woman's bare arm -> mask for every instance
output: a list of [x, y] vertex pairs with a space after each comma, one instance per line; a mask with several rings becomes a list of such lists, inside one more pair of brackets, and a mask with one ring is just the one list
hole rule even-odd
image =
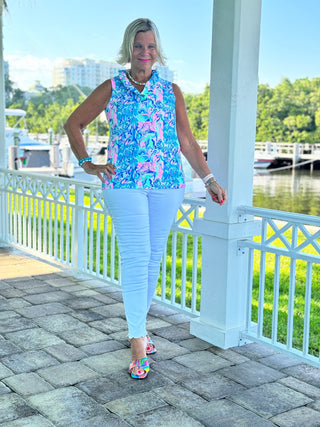
[[[176, 124], [178, 137], [181, 149], [181, 151], [197, 174], [202, 178], [203, 178], [210, 174], [211, 172], [204, 157], [201, 149], [198, 143], [194, 137], [191, 130], [187, 114], [183, 95], [179, 87], [175, 84], [172, 85], [176, 100]], [[224, 190], [215, 180], [207, 189], [211, 195], [217, 198], [220, 204], [226, 202], [227, 198], [226, 190]]]
[[[82, 130], [98, 116], [106, 107], [112, 95], [112, 89], [111, 80], [107, 80], [95, 89], [80, 105], [70, 116], [66, 122], [64, 128], [68, 136], [71, 148], [78, 160], [88, 157], [88, 154], [82, 134]], [[86, 162], [82, 166], [87, 173], [97, 175], [102, 182], [103, 180], [102, 174], [106, 173], [109, 178], [114, 173], [113, 170], [112, 165], [97, 165], [90, 162]]]

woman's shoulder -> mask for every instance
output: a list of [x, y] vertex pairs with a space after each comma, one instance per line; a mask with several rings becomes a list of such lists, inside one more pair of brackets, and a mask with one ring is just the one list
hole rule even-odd
[[180, 88], [177, 84], [172, 82], [172, 88], [175, 95], [179, 94], [181, 93], [181, 89]]
[[107, 79], [98, 86], [95, 91], [100, 93], [104, 93], [109, 94], [111, 95], [112, 91], [112, 79]]
[[111, 79], [108, 79], [101, 83], [89, 96], [86, 101], [88, 101], [87, 100], [96, 104], [99, 103], [104, 104], [104, 108], [105, 108], [111, 97], [112, 93], [112, 88]]

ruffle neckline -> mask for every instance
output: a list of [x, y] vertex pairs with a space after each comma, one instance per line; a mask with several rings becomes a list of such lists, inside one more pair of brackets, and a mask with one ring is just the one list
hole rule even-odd
[[141, 93], [137, 88], [135, 88], [127, 76], [127, 70], [119, 70], [119, 78], [122, 83], [127, 89], [139, 94], [142, 95], [146, 92], [150, 90], [150, 89], [155, 83], [158, 79], [159, 78], [158, 73], [158, 71], [154, 70], [152, 70], [152, 74], [150, 78], [146, 83]]

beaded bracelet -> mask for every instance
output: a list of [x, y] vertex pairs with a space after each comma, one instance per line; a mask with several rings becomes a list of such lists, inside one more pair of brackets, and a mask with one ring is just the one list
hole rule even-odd
[[203, 178], [202, 179], [203, 183], [205, 184], [212, 178], [214, 181], [214, 175], [211, 173], [209, 174]]
[[205, 187], [209, 187], [209, 185], [215, 182], [214, 179], [215, 178], [211, 178], [205, 183]]
[[92, 162], [92, 157], [88, 157], [84, 158], [80, 160], [79, 161], [79, 166], [82, 167], [82, 165], [86, 162]]

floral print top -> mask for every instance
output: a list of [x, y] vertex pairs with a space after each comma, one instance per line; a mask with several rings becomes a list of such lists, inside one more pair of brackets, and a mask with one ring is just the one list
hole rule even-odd
[[158, 72], [155, 70], [141, 93], [130, 83], [125, 70], [120, 70], [118, 76], [112, 79], [112, 95], [105, 112], [110, 126], [110, 134], [108, 148], [108, 159], [115, 167], [115, 175], [110, 179], [105, 175], [103, 189], [139, 188], [148, 189], [173, 189], [185, 186], [180, 149], [176, 131], [175, 98], [171, 83], [159, 77]]

